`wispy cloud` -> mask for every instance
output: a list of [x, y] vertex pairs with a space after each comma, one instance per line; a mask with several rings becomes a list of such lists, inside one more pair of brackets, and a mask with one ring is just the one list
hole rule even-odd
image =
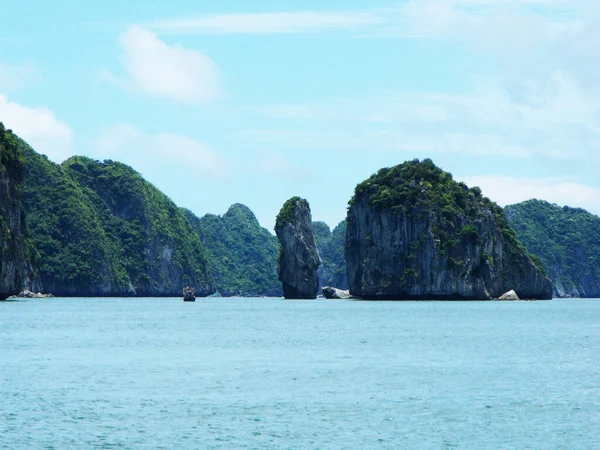
[[595, 3], [591, 0], [407, 0], [385, 8], [377, 8], [358, 10], [312, 10], [283, 12], [207, 14], [160, 20], [148, 24], [149, 28], [160, 33], [205, 35], [214, 34], [313, 34], [340, 30], [359, 32], [364, 36], [435, 37], [464, 37], [475, 34], [479, 35], [479, 41], [496, 41], [497, 29], [509, 26], [513, 32], [509, 37], [514, 40], [526, 36], [529, 42], [534, 43], [559, 31], [572, 30], [578, 26], [579, 19], [595, 9]]
[[518, 203], [533, 198], [541, 199], [561, 205], [568, 205], [574, 207], [581, 207], [596, 214], [600, 214], [600, 189], [588, 186], [584, 184], [565, 181], [552, 178], [519, 178], [503, 176], [474, 176], [461, 179], [469, 186], [479, 186], [484, 194], [503, 206]]
[[244, 136], [260, 145], [276, 147], [315, 148], [326, 150], [346, 150], [393, 151], [430, 154], [451, 153], [463, 155], [502, 155], [520, 159], [538, 156], [556, 159], [600, 158], [600, 97], [591, 94], [570, 77], [562, 73], [555, 73], [551, 81], [531, 84], [528, 91], [516, 96], [507, 88], [502, 79], [498, 79], [476, 82], [472, 92], [457, 94], [443, 94], [431, 92], [390, 92], [369, 98], [347, 99], [296, 105], [283, 104], [254, 109], [272, 118], [280, 119], [278, 128], [246, 130]]
[[30, 62], [17, 65], [4, 64], [0, 62], [0, 89], [4, 90], [21, 88], [31, 83], [38, 82], [43, 79], [42, 71], [34, 64]]
[[71, 155], [71, 144], [73, 137], [73, 132], [67, 124], [57, 118], [54, 112], [44, 107], [28, 107], [9, 101], [5, 95], [0, 94], [0, 120], [9, 128], [14, 129], [16, 133], [27, 141], [37, 151], [46, 155], [55, 162], [61, 162]]
[[336, 12], [303, 11], [299, 12], [240, 13], [205, 15], [204, 16], [158, 21], [149, 25], [154, 30], [162, 33], [181, 34], [267, 34], [318, 33], [332, 30], [349, 29], [359, 29], [369, 26], [380, 24], [384, 18], [375, 12], [364, 12], [358, 11]]
[[185, 48], [179, 45], [169, 45], [160, 39], [152, 32], [142, 27], [133, 25], [129, 27], [120, 37], [120, 43], [123, 51], [121, 58], [124, 68], [128, 75], [127, 79], [122, 79], [103, 69], [100, 76], [105, 80], [153, 96], [183, 102], [202, 102], [217, 98], [223, 93], [218, 78], [218, 72], [215, 64], [209, 57], [198, 51]]
[[182, 135], [167, 133], [147, 134], [129, 124], [118, 124], [104, 130], [100, 136], [95, 140], [93, 152], [95, 157], [102, 159], [117, 159], [134, 167], [145, 173], [151, 174], [154, 180], [160, 177], [168, 179], [184, 181], [188, 177], [198, 177], [219, 178], [229, 175], [229, 162], [217, 152], [201, 141]]

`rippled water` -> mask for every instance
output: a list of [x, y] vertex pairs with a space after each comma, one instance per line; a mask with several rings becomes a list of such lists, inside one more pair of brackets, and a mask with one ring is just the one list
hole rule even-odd
[[0, 447], [5, 448], [437, 448], [497, 449], [502, 448], [597, 448], [600, 437], [600, 300], [556, 300], [549, 302], [411, 302], [287, 301], [275, 299], [204, 299], [188, 304], [178, 299], [53, 299], [0, 302]]

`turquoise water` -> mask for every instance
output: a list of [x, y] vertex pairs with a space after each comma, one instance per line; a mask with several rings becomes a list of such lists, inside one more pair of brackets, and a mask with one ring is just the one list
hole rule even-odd
[[600, 300], [556, 300], [548, 302], [409, 302], [287, 301], [276, 299], [203, 299], [191, 304], [177, 299], [55, 299], [0, 302], [0, 448], [303, 448], [544, 449], [600, 448]]

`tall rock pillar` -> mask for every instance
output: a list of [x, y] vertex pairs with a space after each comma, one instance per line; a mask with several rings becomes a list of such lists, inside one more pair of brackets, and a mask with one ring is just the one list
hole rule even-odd
[[284, 297], [288, 299], [315, 299], [318, 291], [318, 280], [317, 271], [321, 261], [317, 248], [314, 236], [310, 207], [307, 201], [298, 197], [294, 197], [285, 202], [277, 217], [275, 230], [281, 245], [280, 249], [278, 275], [282, 284]]

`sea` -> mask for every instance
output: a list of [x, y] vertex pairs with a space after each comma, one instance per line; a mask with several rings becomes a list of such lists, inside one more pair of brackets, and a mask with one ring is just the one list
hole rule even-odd
[[208, 298], [185, 304], [181, 298], [51, 298], [0, 302], [0, 448], [5, 449], [422, 449], [600, 449], [600, 300], [571, 299], [529, 302], [376, 302], [330, 300], [296, 301], [271, 298]]

